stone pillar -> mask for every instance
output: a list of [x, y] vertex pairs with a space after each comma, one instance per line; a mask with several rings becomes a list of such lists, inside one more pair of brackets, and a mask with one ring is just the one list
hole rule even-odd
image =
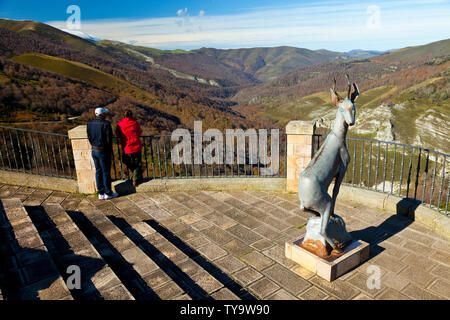
[[299, 175], [306, 167], [312, 159], [313, 147], [313, 136], [315, 132], [315, 122], [309, 121], [291, 121], [286, 125], [287, 145], [287, 173], [286, 190], [290, 192], [297, 192]]
[[87, 135], [87, 129], [86, 125], [82, 125], [68, 131], [68, 136], [71, 141], [77, 177], [78, 185], [78, 189], [79, 193], [92, 194], [96, 192], [95, 167], [92, 157], [91, 152], [92, 148], [88, 140]]

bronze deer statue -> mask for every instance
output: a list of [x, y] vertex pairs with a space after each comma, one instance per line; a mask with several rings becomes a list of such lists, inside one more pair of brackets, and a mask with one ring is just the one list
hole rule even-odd
[[[346, 75], [348, 87], [347, 96], [344, 100], [336, 90], [336, 79], [334, 79], [334, 84], [331, 93], [331, 100], [334, 105], [338, 106], [338, 111], [331, 131], [304, 171], [300, 174], [298, 188], [298, 193], [301, 209], [320, 214], [320, 218], [311, 218], [307, 226], [307, 233], [302, 244], [306, 247], [309, 239], [310, 249], [322, 250], [322, 257], [328, 242], [330, 247], [338, 251], [350, 241], [352, 240], [350, 235], [346, 232], [344, 221], [338, 216], [334, 214], [334, 210], [336, 199], [350, 159], [345, 140], [348, 129], [348, 127], [354, 125], [356, 111], [354, 103], [358, 96], [359, 92], [357, 85], [353, 82], [353, 91], [348, 75]], [[335, 180], [332, 197], [331, 198], [327, 191], [334, 178]], [[321, 249], [317, 248], [317, 241], [322, 242], [323, 248]]]

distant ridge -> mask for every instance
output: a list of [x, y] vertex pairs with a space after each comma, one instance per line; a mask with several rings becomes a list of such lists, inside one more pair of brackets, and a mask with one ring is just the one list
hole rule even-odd
[[369, 58], [375, 56], [381, 55], [389, 52], [394, 50], [379, 51], [373, 50], [369, 50], [356, 49], [346, 52], [354, 58]]
[[101, 39], [99, 38], [94, 37], [79, 30], [65, 29], [59, 29], [65, 32], [79, 37], [83, 39], [95, 42], [101, 41]]

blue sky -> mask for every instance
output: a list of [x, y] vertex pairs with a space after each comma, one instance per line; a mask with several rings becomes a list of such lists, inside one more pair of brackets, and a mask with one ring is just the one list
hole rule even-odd
[[[44, 22], [61, 29], [77, 33], [82, 32], [97, 38], [114, 40], [163, 49], [192, 49], [202, 47], [231, 48], [287, 45], [312, 49], [325, 49], [339, 51], [346, 51], [357, 48], [376, 50], [384, 50], [428, 43], [434, 41], [450, 38], [450, 0], [385, 0], [299, 1], [237, 0], [177, 1], [146, 1], [138, 0], [116, 1], [93, 1], [79, 0], [63, 1], [0, 0], [0, 17], [21, 20], [27, 19]], [[69, 15], [66, 11], [69, 5], [77, 5], [80, 9], [80, 29], [75, 29], [73, 24], [66, 25]]]

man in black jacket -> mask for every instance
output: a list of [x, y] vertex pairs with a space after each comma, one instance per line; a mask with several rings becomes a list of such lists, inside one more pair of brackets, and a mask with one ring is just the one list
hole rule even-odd
[[92, 146], [92, 158], [93, 158], [96, 170], [96, 181], [99, 199], [100, 200], [108, 200], [116, 197], [119, 195], [113, 192], [111, 186], [111, 178], [110, 173], [111, 167], [112, 145], [112, 138], [113, 140], [111, 123], [105, 119], [109, 111], [107, 109], [97, 108], [95, 111], [96, 118], [89, 120], [87, 127], [87, 133], [89, 141]]

